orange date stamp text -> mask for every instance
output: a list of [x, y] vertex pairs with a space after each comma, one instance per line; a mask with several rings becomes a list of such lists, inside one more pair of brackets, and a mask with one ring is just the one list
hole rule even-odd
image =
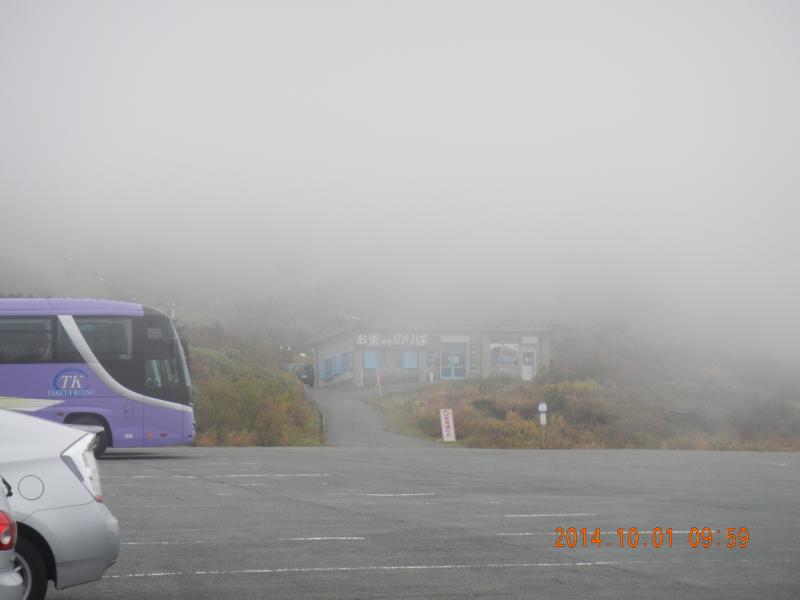
[[640, 530], [635, 527], [619, 528], [614, 531], [603, 531], [599, 528], [594, 529], [570, 527], [566, 528], [560, 527], [555, 529], [554, 547], [559, 548], [594, 547], [645, 548], [671, 548], [675, 545], [682, 544], [681, 540], [686, 540], [689, 547], [695, 549], [722, 548], [733, 549], [738, 548], [743, 549], [748, 547], [750, 542], [749, 531], [747, 527], [716, 529], [708, 527], [693, 527], [686, 531], [678, 531], [671, 528], [656, 527], [651, 530]]

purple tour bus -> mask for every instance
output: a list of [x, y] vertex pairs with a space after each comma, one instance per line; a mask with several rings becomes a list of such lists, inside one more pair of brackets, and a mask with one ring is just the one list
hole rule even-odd
[[107, 447], [128, 448], [188, 444], [194, 440], [195, 428], [191, 386], [184, 353], [173, 323], [168, 316], [160, 311], [134, 303], [104, 300], [76, 299], [0, 299], [0, 408], [5, 408], [68, 424], [101, 427], [95, 452], [99, 455]]

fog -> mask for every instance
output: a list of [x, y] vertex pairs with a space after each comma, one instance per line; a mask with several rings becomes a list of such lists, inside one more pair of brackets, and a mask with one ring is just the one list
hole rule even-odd
[[793, 351], [800, 333], [798, 268], [800, 97], [800, 5], [794, 2], [163, 2], [33, 2], [5, 0], [0, 7], [0, 294], [93, 295], [176, 303], [185, 313], [208, 319], [245, 306], [295, 319], [314, 306], [326, 313], [409, 322], [514, 323], [549, 322], [567, 328], [612, 322], [639, 328], [654, 336], [693, 336], [798, 362]]

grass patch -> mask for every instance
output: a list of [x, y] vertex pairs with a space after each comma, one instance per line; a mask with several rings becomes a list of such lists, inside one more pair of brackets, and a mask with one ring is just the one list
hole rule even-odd
[[418, 427], [413, 416], [410, 405], [411, 400], [407, 393], [402, 393], [398, 392], [385, 395], [381, 397], [376, 396], [368, 398], [368, 402], [382, 411], [388, 429], [393, 432], [402, 435], [410, 437], [421, 437], [426, 438], [431, 437]]
[[[747, 398], [730, 394], [723, 400], [705, 398], [699, 393], [687, 396], [687, 389], [679, 385], [679, 393], [672, 395], [658, 395], [656, 399], [592, 380], [547, 382], [523, 382], [508, 378], [435, 384], [404, 394], [396, 394], [372, 401], [384, 411], [389, 428], [398, 433], [433, 439], [440, 439], [439, 409], [453, 408], [456, 433], [460, 445], [483, 448], [647, 448], [658, 449], [800, 451], [800, 403], [792, 399], [777, 399], [752, 405]], [[539, 423], [538, 405], [542, 400], [548, 403], [548, 424], [544, 433]]]

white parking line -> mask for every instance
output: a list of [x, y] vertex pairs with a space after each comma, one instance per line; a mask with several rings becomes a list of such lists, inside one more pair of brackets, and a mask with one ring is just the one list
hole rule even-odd
[[[278, 538], [271, 541], [287, 542], [288, 541], [303, 542], [308, 541], [312, 542], [319, 541], [363, 541], [368, 538], [360, 536], [329, 536], [327, 537], [300, 537]], [[206, 544], [211, 542], [194, 540], [176, 540], [172, 541], [151, 541], [129, 542], [121, 542], [120, 546], [148, 546], [185, 545]]]
[[103, 478], [103, 488], [106, 489], [110, 487], [141, 487], [142, 483], [120, 483], [108, 482], [104, 480], [107, 478]]
[[502, 517], [509, 518], [533, 518], [556, 517], [565, 517], [588, 516], [596, 516], [596, 513], [565, 513], [561, 514], [506, 514]]
[[157, 572], [155, 573], [132, 574], [122, 575], [116, 575], [104, 576], [103, 579], [128, 578], [150, 577], [154, 577], [175, 576], [184, 575], [184, 573], [176, 572]]
[[[494, 535], [499, 536], [513, 537], [520, 536], [538, 536], [543, 535], [556, 536], [555, 532], [551, 531], [547, 531], [545, 532], [530, 532], [508, 533], [497, 533]], [[599, 535], [615, 535], [619, 533], [616, 531], [600, 531]], [[690, 530], [673, 530], [672, 534], [688, 534]], [[638, 530], [638, 534], [652, 534], [653, 530]], [[629, 532], [629, 529], [623, 529], [623, 533]], [[588, 529], [586, 534], [592, 533]], [[666, 528], [661, 531], [666, 533]]]
[[202, 541], [149, 541], [147, 542], [121, 542], [121, 546], [133, 546], [156, 545], [175, 545], [198, 544], [204, 544], [208, 542]]
[[110, 506], [114, 511], [121, 510], [150, 509], [161, 509], [159, 508], [168, 509], [198, 509], [219, 508], [219, 505], [209, 504], [199, 504], [195, 505], [185, 504], [154, 504], [132, 505], [123, 505], [111, 504]]
[[[196, 479], [196, 476], [188, 475], [173, 475], [169, 476], [163, 475], [141, 475], [119, 476], [107, 476], [103, 475], [102, 480], [104, 481], [116, 479], [153, 479], [171, 477], [171, 478], [188, 479]], [[113, 481], [108, 484], [113, 485], [126, 485], [121, 483], [114, 483]]]
[[295, 477], [299, 478], [314, 477], [330, 477], [330, 474], [326, 473], [299, 473], [297, 474], [229, 474], [222, 476], [226, 478], [290, 478]]
[[[106, 575], [103, 579], [120, 579], [177, 576], [232, 575], [311, 573], [413, 571], [511, 569], [530, 569], [615, 566], [626, 565], [690, 564], [726, 562], [708, 558], [694, 556], [688, 559], [633, 560], [611, 561], [576, 562], [507, 563], [465, 564], [430, 565], [401, 565], [337, 567], [307, 567], [264, 569], [220, 570], [118, 574]], [[738, 559], [742, 563], [799, 563], [797, 559], [756, 560]]]
[[555, 533], [551, 531], [526, 531], [519, 533], [494, 533], [502, 537], [513, 537], [533, 535], [555, 535]]
[[435, 493], [361, 493], [356, 495], [360, 496], [375, 497], [410, 497], [431, 496], [435, 496]]
[[350, 541], [357, 540], [359, 541], [367, 539], [364, 537], [360, 537], [355, 536], [351, 537], [313, 537], [281, 538], [277, 541]]

